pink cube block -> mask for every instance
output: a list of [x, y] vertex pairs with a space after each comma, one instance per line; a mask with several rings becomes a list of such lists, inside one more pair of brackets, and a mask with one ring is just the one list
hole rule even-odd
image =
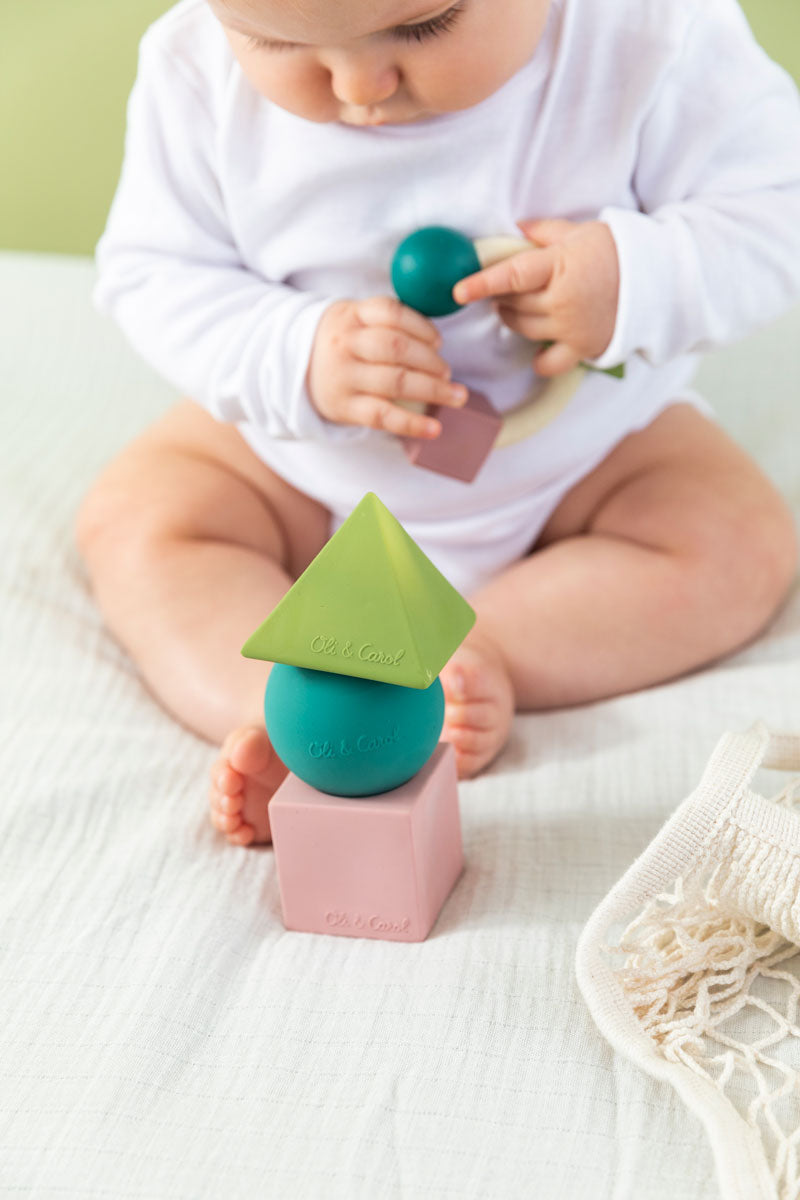
[[454, 753], [451, 744], [440, 742], [430, 759], [410, 782], [376, 797], [353, 799], [324, 794], [290, 774], [272, 798], [269, 813], [285, 926], [292, 930], [409, 942], [425, 940], [464, 866]]
[[426, 411], [441, 422], [442, 430], [436, 439], [406, 439], [403, 444], [405, 452], [411, 462], [415, 465], [467, 482], [474, 479], [492, 449], [502, 424], [502, 416], [483, 394], [471, 391], [464, 407], [456, 409], [445, 406], [428, 406]]

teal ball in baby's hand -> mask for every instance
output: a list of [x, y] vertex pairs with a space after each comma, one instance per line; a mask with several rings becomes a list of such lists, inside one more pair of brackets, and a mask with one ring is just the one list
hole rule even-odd
[[438, 678], [425, 690], [276, 663], [269, 674], [264, 705], [267, 731], [277, 755], [295, 775], [320, 791], [346, 797], [372, 796], [396, 788], [409, 780], [421, 769], [436, 748], [444, 719], [444, 693]]
[[456, 230], [442, 226], [429, 226], [420, 229], [403, 240], [395, 252], [391, 271], [392, 283], [398, 297], [404, 304], [430, 317], [444, 316], [454, 312], [461, 307], [452, 297], [452, 289], [459, 280], [482, 268], [472, 241]]

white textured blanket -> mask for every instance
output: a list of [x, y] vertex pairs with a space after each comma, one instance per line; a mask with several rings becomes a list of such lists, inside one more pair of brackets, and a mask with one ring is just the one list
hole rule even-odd
[[[712, 1200], [719, 1192], [705, 1129], [667, 1083], [649, 1077], [610, 1048], [591, 1019], [574, 977], [575, 944], [588, 915], [697, 781], [720, 734], [763, 718], [772, 728], [800, 729], [800, 593], [759, 642], [710, 670], [650, 691], [575, 710], [517, 719], [510, 746], [487, 775], [460, 788], [467, 869], [427, 942], [409, 945], [285, 933], [281, 921], [272, 853], [230, 848], [212, 832], [205, 815], [206, 774], [215, 751], [172, 723], [148, 696], [131, 664], [102, 628], [71, 541], [77, 502], [102, 463], [172, 399], [88, 305], [92, 265], [82, 260], [0, 255], [0, 403], [2, 407], [2, 793], [0, 816], [0, 1195], [71, 1198], [391, 1200]], [[705, 366], [705, 388], [725, 425], [758, 457], [800, 510], [800, 313]]]

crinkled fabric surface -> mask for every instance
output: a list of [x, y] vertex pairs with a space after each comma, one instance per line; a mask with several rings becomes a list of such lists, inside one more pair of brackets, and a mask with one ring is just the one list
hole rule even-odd
[[[411, 945], [286, 933], [281, 923], [272, 853], [231, 849], [214, 835], [205, 818], [206, 775], [215, 751], [166, 718], [100, 622], [73, 545], [71, 524], [80, 498], [103, 463], [170, 403], [172, 396], [89, 308], [92, 265], [82, 260], [0, 255], [0, 382], [2, 386], [2, 687], [0, 843], [0, 1191], [9, 1195], [199, 1200], [242, 1197], [342, 1200], [511, 1200], [562, 1196], [569, 1200], [714, 1200], [720, 1190], [705, 1127], [665, 1078], [653, 1078], [611, 1047], [593, 1021], [575, 980], [575, 950], [586, 919], [696, 784], [721, 733], [762, 719], [775, 729], [799, 727], [800, 594], [757, 643], [714, 667], [668, 685], [575, 710], [517, 718], [506, 752], [485, 776], [460, 787], [467, 868], [427, 942]], [[800, 512], [798, 313], [704, 366], [705, 388], [723, 423], [756, 454]]]

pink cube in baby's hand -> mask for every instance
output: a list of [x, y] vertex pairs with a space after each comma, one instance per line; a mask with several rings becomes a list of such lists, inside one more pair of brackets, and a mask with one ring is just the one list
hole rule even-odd
[[269, 811], [285, 925], [292, 930], [411, 942], [425, 940], [463, 868], [463, 857], [454, 751], [450, 744], [440, 743], [429, 761], [407, 784], [375, 797], [351, 799], [324, 794], [290, 774], [272, 798]]
[[483, 394], [471, 391], [464, 406], [457, 408], [446, 406], [429, 406], [428, 413], [440, 421], [442, 428], [438, 437], [433, 439], [405, 439], [403, 445], [406, 455], [413, 464], [465, 482], [472, 482], [491, 451], [502, 425], [502, 416]]

